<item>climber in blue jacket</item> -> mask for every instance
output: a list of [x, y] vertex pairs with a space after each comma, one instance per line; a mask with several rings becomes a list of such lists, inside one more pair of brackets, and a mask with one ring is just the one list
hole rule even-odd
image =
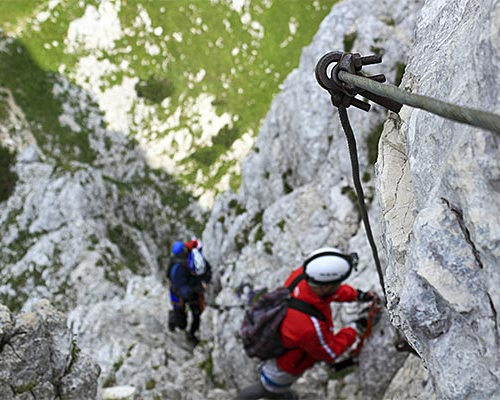
[[183, 330], [187, 328], [187, 319], [186, 304], [191, 311], [192, 318], [190, 328], [186, 335], [189, 341], [196, 346], [199, 342], [196, 333], [199, 328], [201, 314], [204, 308], [204, 291], [211, 278], [211, 266], [201, 253], [202, 246], [200, 241], [194, 239], [188, 242], [176, 241], [173, 245], [171, 250], [172, 254], [170, 261], [167, 275], [170, 282], [170, 297], [173, 308], [169, 313], [169, 330], [174, 332], [177, 327]]

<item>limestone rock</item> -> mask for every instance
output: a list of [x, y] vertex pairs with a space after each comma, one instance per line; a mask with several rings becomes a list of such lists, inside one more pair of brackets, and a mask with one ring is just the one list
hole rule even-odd
[[417, 357], [413, 355], [407, 356], [407, 358], [403, 366], [397, 373], [383, 396], [383, 400], [397, 400], [406, 398], [420, 400], [435, 400], [436, 398], [428, 373], [424, 366], [424, 363]]
[[[438, 398], [462, 398], [489, 399], [499, 397], [500, 361], [497, 350], [500, 297], [498, 291], [500, 276], [496, 267], [500, 260], [500, 251], [497, 245], [500, 233], [498, 184], [500, 172], [498, 153], [498, 135], [463, 124], [458, 124], [423, 111], [407, 109], [387, 123], [381, 142], [377, 185], [381, 193], [386, 248], [389, 262], [387, 273], [389, 306], [394, 323], [401, 327], [408, 339], [423, 359]], [[415, 32], [415, 45], [412, 49], [403, 85], [406, 90], [434, 97], [457, 104], [500, 113], [498, 70], [500, 65], [497, 18], [500, 14], [500, 1], [483, 1], [480, 6], [475, 1], [461, 0], [456, 2], [425, 2]], [[471, 61], [474, 67], [455, 74]]]
[[103, 400], [128, 400], [133, 399], [136, 392], [135, 388], [131, 386], [117, 386], [108, 388], [103, 391]]
[[39, 301], [34, 307], [32, 311], [15, 316], [11, 314], [6, 307], [2, 306], [1, 310], [0, 329], [2, 333], [0, 359], [0, 391], [2, 399], [9, 400], [22, 399], [29, 395], [34, 398], [45, 399], [60, 398], [66, 400], [86, 400], [97, 397], [97, 379], [100, 373], [100, 367], [85, 355], [80, 350], [71, 332], [66, 326], [66, 320], [64, 316], [53, 308], [48, 301]]

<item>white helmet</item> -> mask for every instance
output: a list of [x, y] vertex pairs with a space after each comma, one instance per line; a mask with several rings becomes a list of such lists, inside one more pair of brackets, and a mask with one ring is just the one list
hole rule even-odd
[[348, 278], [352, 271], [357, 265], [358, 258], [356, 252], [349, 255], [341, 253], [338, 249], [331, 247], [324, 247], [314, 251], [308, 256], [303, 265], [304, 272], [308, 281], [315, 285], [323, 285], [339, 283]]

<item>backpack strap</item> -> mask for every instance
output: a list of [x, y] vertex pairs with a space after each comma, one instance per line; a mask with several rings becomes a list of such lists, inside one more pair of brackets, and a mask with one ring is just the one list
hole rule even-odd
[[298, 284], [304, 279], [305, 279], [306, 275], [303, 273], [299, 275], [290, 283], [291, 284], [287, 287], [291, 293], [292, 292]]
[[[326, 322], [326, 317], [315, 307], [309, 303], [308, 303], [296, 298], [290, 298], [288, 302], [289, 303], [289, 307], [315, 317], [321, 321]], [[291, 294], [295, 288], [306, 276], [303, 272], [293, 280], [288, 287]]]
[[188, 259], [185, 257], [178, 257], [174, 256], [169, 259], [169, 263], [167, 271], [167, 277], [170, 281], [174, 269], [176, 270], [181, 266], [189, 267], [188, 266]]
[[306, 314], [310, 315], [324, 322], [326, 322], [326, 317], [315, 307], [309, 303], [303, 301], [296, 298], [291, 298], [289, 301], [289, 307], [302, 312]]
[[171, 281], [173, 276], [176, 271], [177, 273], [177, 271], [180, 266], [178, 263], [174, 263], [170, 269], [169, 268], [168, 277]]

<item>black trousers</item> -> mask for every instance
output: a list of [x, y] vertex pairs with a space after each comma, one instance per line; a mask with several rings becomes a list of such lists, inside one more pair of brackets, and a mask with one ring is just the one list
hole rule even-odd
[[[187, 325], [187, 315], [186, 306], [183, 302], [182, 306], [181, 304], [174, 306], [174, 309], [169, 312], [169, 330], [173, 331], [177, 328], [182, 330], [186, 329]], [[198, 330], [200, 325], [200, 318], [202, 311], [202, 305], [198, 302], [194, 301], [187, 304], [191, 312], [192, 319], [189, 331], [193, 336]]]

